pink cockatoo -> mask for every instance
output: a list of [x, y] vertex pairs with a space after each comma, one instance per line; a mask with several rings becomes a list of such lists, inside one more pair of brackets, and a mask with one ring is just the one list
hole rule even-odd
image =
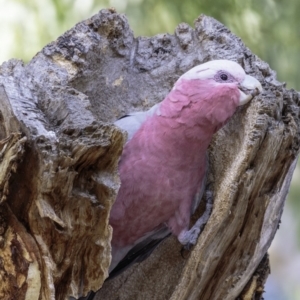
[[189, 229], [190, 217], [198, 206], [205, 187], [205, 176], [207, 168], [206, 152], [214, 133], [223, 126], [235, 112], [238, 106], [245, 104], [262, 90], [259, 81], [245, 73], [242, 67], [233, 61], [223, 60], [215, 60], [196, 66], [181, 76], [164, 100], [147, 111], [132, 113], [120, 119], [114, 123], [128, 133], [128, 140], [124, 148], [119, 164], [119, 171], [121, 182], [120, 189], [110, 214], [110, 224], [113, 228], [112, 247], [112, 261], [110, 269], [110, 275], [117, 274], [130, 263], [141, 260], [147, 256], [159, 242], [171, 233], [177, 237], [179, 242], [187, 248], [196, 243], [202, 226], [207, 221], [209, 214], [205, 218], [205, 222], [200, 218], [191, 229]]

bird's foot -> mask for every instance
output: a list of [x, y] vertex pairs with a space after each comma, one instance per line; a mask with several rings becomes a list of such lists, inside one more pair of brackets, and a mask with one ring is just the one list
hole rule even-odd
[[[182, 231], [178, 237], [179, 242], [182, 244], [184, 249], [186, 250], [190, 250], [196, 243], [201, 230], [201, 226], [197, 226], [196, 227], [196, 223], [190, 230]], [[197, 223], [199, 221], [195, 222]]]
[[183, 249], [189, 251], [191, 250], [194, 245], [195, 245], [200, 234], [204, 226], [207, 222], [211, 214], [213, 205], [213, 199], [212, 194], [209, 190], [206, 195], [206, 207], [205, 211], [190, 230], [184, 230], [179, 234], [178, 238], [179, 242], [183, 245]]

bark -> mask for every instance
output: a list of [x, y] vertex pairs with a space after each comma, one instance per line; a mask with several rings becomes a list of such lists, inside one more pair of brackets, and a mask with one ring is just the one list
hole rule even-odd
[[[195, 65], [214, 59], [228, 59], [238, 61], [248, 73], [256, 77], [263, 84], [263, 93], [237, 112], [228, 124], [215, 136], [210, 148], [210, 171], [208, 188], [214, 194], [214, 207], [210, 218], [193, 250], [182, 258], [180, 253], [181, 245], [172, 237], [164, 241], [147, 260], [130, 268], [120, 276], [105, 282], [95, 299], [260, 299], [268, 272], [266, 253], [277, 230], [299, 150], [299, 96], [297, 92], [285, 89], [285, 85], [277, 81], [275, 72], [248, 49], [242, 42], [220, 23], [208, 16], [201, 16], [196, 20], [194, 29], [185, 24], [179, 24], [174, 35], [162, 34], [152, 37], [134, 37], [125, 17], [112, 10], [103, 10], [90, 19], [80, 23], [43, 49], [27, 65], [12, 59], [0, 67], [0, 165], [0, 299], [66, 299], [70, 296], [78, 297], [101, 287], [108, 274], [110, 259], [110, 240], [112, 231], [108, 223], [109, 212], [118, 191], [119, 183], [117, 164], [124, 142], [124, 134], [111, 123], [128, 111], [143, 110], [162, 100], [180, 75]], [[204, 204], [196, 214], [200, 216]]]

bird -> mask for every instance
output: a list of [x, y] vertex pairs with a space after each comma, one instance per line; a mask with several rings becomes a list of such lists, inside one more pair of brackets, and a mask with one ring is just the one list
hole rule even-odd
[[[262, 91], [262, 87], [259, 81], [253, 77], [246, 74], [243, 68], [236, 62], [228, 60], [212, 60], [196, 66], [180, 76], [169, 93], [163, 100], [146, 111], [130, 113], [116, 121], [115, 125], [127, 133], [127, 139], [121, 155], [118, 167], [121, 185], [110, 214], [109, 223], [112, 227], [113, 231], [111, 243], [112, 249], [112, 259], [109, 271], [109, 278], [113, 278], [134, 263], [144, 260], [162, 240], [171, 235], [175, 236], [185, 249], [190, 249], [196, 243], [204, 222], [201, 218], [189, 229], [190, 218], [197, 208], [204, 193], [208, 166], [207, 150], [213, 136], [232, 116], [238, 107], [247, 103]], [[206, 223], [210, 213], [206, 213]]]

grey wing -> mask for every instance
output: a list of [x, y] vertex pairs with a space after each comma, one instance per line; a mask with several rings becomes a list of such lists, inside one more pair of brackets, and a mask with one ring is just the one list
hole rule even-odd
[[163, 225], [161, 227], [148, 234], [146, 237], [141, 240], [134, 246], [128, 252], [122, 260], [118, 264], [109, 274], [109, 279], [111, 279], [118, 275], [127, 269], [128, 267], [137, 262], [140, 262], [146, 259], [161, 242], [166, 238], [172, 234], [170, 230], [167, 226]]
[[206, 152], [206, 168], [205, 175], [202, 181], [201, 185], [198, 190], [194, 198], [191, 211], [191, 214], [195, 214], [194, 213], [198, 207], [202, 198], [204, 194], [207, 181], [208, 172], [209, 162], [208, 155]]
[[145, 121], [148, 117], [152, 116], [154, 113], [159, 114], [159, 109], [160, 103], [158, 103], [149, 109], [149, 110], [141, 112], [136, 112], [130, 113], [121, 118], [114, 122], [115, 125], [124, 130], [128, 133], [128, 137], [127, 141], [128, 141], [132, 138], [135, 133]]

